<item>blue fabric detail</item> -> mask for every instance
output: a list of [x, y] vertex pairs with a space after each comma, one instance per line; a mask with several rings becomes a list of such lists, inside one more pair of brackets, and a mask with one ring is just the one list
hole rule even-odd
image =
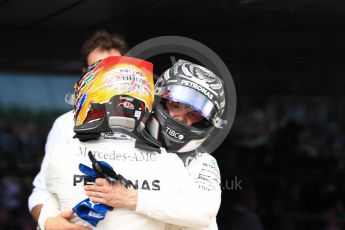
[[[79, 166], [79, 170], [83, 173], [91, 177], [95, 180], [97, 177], [97, 175], [95, 171], [91, 168], [85, 165], [80, 163]], [[108, 162], [103, 161], [99, 161], [99, 163], [111, 169], [112, 170], [113, 170], [112, 166], [107, 163]]]
[[85, 165], [80, 163], [79, 166], [79, 170], [83, 173], [91, 177], [95, 180], [97, 176], [94, 170], [91, 168]]
[[105, 217], [108, 210], [113, 210], [113, 208], [109, 206], [102, 204], [92, 202], [89, 198], [86, 199], [78, 203], [73, 209], [74, 212], [82, 219], [86, 221], [92, 225], [96, 227], [99, 221], [103, 220]]
[[[113, 210], [113, 208], [109, 206], [103, 204], [91, 202], [89, 198], [86, 199], [80, 202], [74, 207], [73, 206], [73, 211], [82, 219], [86, 221], [91, 224], [91, 225], [96, 227], [99, 221], [100, 221], [104, 219], [108, 210]], [[79, 165], [79, 169], [80, 171], [93, 179], [93, 181], [96, 180], [97, 176], [95, 170], [85, 165], [80, 163]], [[107, 163], [103, 161], [99, 161], [99, 163], [113, 170], [113, 168]]]

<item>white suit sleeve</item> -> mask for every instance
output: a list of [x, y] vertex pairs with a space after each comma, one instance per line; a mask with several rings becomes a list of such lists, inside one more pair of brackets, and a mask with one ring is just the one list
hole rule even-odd
[[[48, 135], [45, 147], [45, 153], [51, 152], [57, 143], [63, 143], [67, 141], [72, 138], [73, 132], [73, 114], [71, 111], [62, 115], [56, 119]], [[33, 182], [33, 190], [28, 200], [29, 212], [35, 206], [43, 203], [45, 199], [49, 198], [49, 192], [47, 191], [47, 187], [45, 181], [45, 173], [43, 169], [46, 167], [46, 154], [45, 155], [42, 162], [40, 171], [36, 176]]]
[[60, 205], [59, 201], [56, 195], [55, 191], [57, 191], [57, 187], [55, 186], [59, 186], [55, 183], [55, 178], [57, 173], [54, 170], [54, 166], [56, 163], [56, 157], [61, 155], [59, 154], [62, 148], [58, 148], [62, 146], [60, 145], [55, 145], [54, 149], [51, 152], [47, 152], [46, 156], [45, 157], [45, 163], [44, 168], [42, 164], [42, 168], [41, 170], [43, 173], [44, 177], [43, 179], [45, 183], [46, 187], [46, 192], [48, 193], [47, 197], [43, 203], [43, 208], [42, 206], [41, 212], [39, 216], [38, 223], [41, 229], [44, 230], [45, 228], [45, 223], [47, 219], [47, 218], [56, 216], [61, 212]]
[[208, 154], [203, 154], [192, 161], [188, 166], [184, 173], [178, 169], [176, 172], [182, 172], [174, 175], [174, 182], [181, 184], [178, 186], [183, 186], [183, 190], [179, 191], [174, 190], [162, 192], [156, 192], [140, 190], [138, 192], [138, 200], [136, 210], [138, 212], [160, 221], [177, 225], [182, 226], [198, 228], [208, 227], [215, 223], [216, 216], [218, 212], [221, 200], [220, 177], [219, 169], [215, 159]]
[[34, 179], [33, 184], [34, 187], [32, 192], [30, 196], [28, 201], [29, 211], [31, 211], [35, 206], [43, 203], [45, 199], [46, 199], [49, 197], [49, 193], [46, 188], [46, 185], [44, 179], [44, 172], [42, 169], [45, 167], [46, 157], [44, 156], [41, 167], [41, 169]]
[[49, 194], [47, 199], [45, 201], [41, 210], [40, 217], [39, 215], [38, 223], [40, 227], [41, 230], [44, 230], [45, 228], [45, 223], [48, 218], [56, 216], [61, 212], [59, 208], [59, 204], [57, 198], [53, 194]]

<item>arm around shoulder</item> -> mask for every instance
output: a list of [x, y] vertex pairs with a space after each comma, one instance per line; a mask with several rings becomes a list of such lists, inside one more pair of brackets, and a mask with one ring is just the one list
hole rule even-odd
[[[184, 173], [179, 173], [174, 175], [175, 179], [183, 189], [178, 192], [174, 191], [168, 192], [170, 191], [149, 191], [139, 190], [136, 211], [158, 220], [169, 223], [181, 226], [194, 227], [208, 227], [214, 222], [220, 206], [221, 199], [220, 174], [216, 160], [208, 154], [201, 154], [191, 161]], [[181, 170], [175, 170], [182, 172]]]

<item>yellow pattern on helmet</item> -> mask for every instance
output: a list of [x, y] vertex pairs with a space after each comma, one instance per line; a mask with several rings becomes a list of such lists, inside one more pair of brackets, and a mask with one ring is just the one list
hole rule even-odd
[[76, 126], [82, 125], [86, 119], [92, 103], [102, 104], [109, 102], [112, 97], [118, 95], [123, 95], [130, 96], [144, 102], [147, 110], [151, 113], [154, 98], [153, 69], [152, 63], [135, 58], [119, 56], [117, 57], [113, 56], [102, 60], [94, 65], [90, 69], [78, 82], [76, 86], [76, 98], [74, 106], [75, 122]]

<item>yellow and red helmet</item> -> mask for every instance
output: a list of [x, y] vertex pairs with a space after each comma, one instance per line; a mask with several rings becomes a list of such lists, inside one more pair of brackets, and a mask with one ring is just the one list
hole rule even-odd
[[123, 128], [131, 131], [136, 128], [139, 124], [144, 124], [152, 109], [154, 97], [153, 70], [153, 64], [143, 60], [130, 57], [118, 56], [111, 56], [100, 61], [89, 67], [87, 73], [76, 83], [75, 88], [74, 117], [75, 124], [74, 131], [77, 133], [97, 133], [108, 132], [118, 128]]

